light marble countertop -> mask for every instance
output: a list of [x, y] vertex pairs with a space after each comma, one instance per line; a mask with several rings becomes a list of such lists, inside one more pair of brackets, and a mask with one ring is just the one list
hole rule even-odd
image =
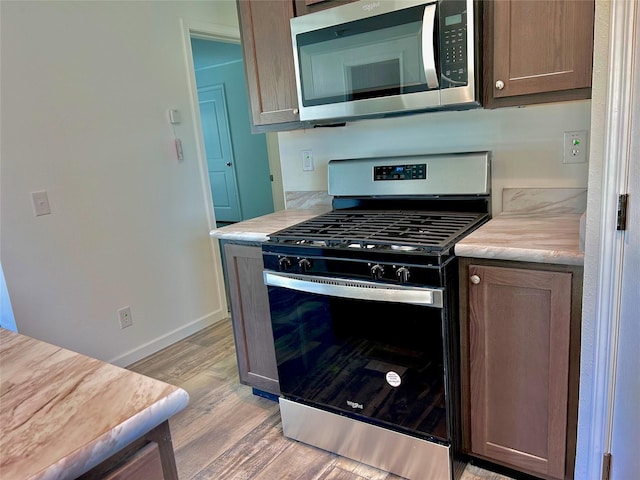
[[98, 360], [4, 329], [0, 328], [0, 477], [8, 479], [71, 479], [81, 475], [187, 406], [189, 399], [187, 392], [180, 388]]
[[307, 209], [291, 209], [283, 210], [262, 216], [215, 229], [210, 231], [210, 236], [217, 239], [262, 242], [267, 240], [269, 234], [296, 224], [332, 210], [330, 206], [319, 206]]
[[580, 248], [580, 214], [575, 213], [561, 214], [537, 213], [499, 214], [457, 243], [455, 247], [456, 256], [469, 257], [573, 265], [584, 265], [584, 253]]
[[[583, 265], [584, 253], [580, 248], [580, 213], [560, 213], [536, 212], [534, 213], [504, 213], [496, 216], [456, 244], [455, 251], [457, 256], [575, 265]], [[302, 210], [284, 210], [252, 219], [211, 230], [210, 235], [216, 239], [261, 242], [267, 240], [269, 234], [314, 217], [331, 210], [326, 205]]]

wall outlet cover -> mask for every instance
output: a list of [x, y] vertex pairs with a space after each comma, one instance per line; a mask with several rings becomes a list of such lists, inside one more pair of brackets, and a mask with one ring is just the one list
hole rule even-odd
[[564, 152], [563, 163], [567, 164], [576, 163], [587, 163], [588, 153], [588, 131], [584, 130], [580, 131], [572, 131], [564, 132]]
[[132, 319], [131, 310], [129, 306], [121, 308], [117, 311], [121, 328], [123, 329], [132, 326], [133, 322]]
[[313, 156], [312, 150], [302, 150], [302, 155], [303, 171], [313, 171], [314, 169]]

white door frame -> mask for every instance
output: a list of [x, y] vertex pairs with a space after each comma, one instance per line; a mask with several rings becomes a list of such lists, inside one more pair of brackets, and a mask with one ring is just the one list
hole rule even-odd
[[617, 195], [626, 192], [633, 135], [639, 135], [638, 126], [632, 132], [632, 96], [635, 83], [640, 81], [638, 72], [634, 72], [634, 56], [640, 55], [638, 2], [614, 0], [610, 2], [609, 57], [603, 140], [604, 148], [602, 163], [590, 169], [585, 258], [585, 294], [584, 298], [578, 439], [575, 479], [600, 480], [602, 473], [603, 454], [610, 451], [612, 435], [613, 407], [621, 302], [621, 284], [625, 234], [616, 230]]
[[[240, 43], [239, 29], [233, 27], [194, 20], [189, 20], [181, 18], [180, 22], [182, 34], [186, 73], [188, 77], [188, 83], [191, 107], [191, 119], [196, 137], [196, 154], [200, 171], [201, 189], [207, 217], [209, 231], [216, 228], [216, 221], [213, 206], [213, 201], [209, 178], [200, 113], [197, 88], [191, 43], [192, 36], [202, 38], [236, 43]], [[220, 287], [217, 294], [222, 310], [229, 311], [224, 278], [221, 253], [219, 243], [216, 239], [210, 238], [217, 283]]]

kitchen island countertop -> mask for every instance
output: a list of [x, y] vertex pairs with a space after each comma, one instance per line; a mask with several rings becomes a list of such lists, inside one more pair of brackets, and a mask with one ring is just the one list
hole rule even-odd
[[257, 242], [263, 242], [267, 240], [269, 234], [296, 224], [332, 210], [329, 206], [320, 206], [315, 208], [305, 209], [295, 209], [283, 210], [211, 230], [209, 236], [222, 240], [231, 240]]
[[455, 247], [455, 255], [462, 257], [468, 257], [572, 265], [584, 265], [584, 253], [580, 248], [580, 214], [521, 213], [517, 214], [505, 213], [496, 216], [457, 243]]
[[[110, 364], [4, 329], [0, 328], [0, 474], [1, 478], [40, 480], [76, 478], [149, 432], [159, 428], [173, 415], [187, 406], [189, 399], [187, 392], [180, 388]], [[170, 448], [170, 459], [174, 468], [173, 452]]]

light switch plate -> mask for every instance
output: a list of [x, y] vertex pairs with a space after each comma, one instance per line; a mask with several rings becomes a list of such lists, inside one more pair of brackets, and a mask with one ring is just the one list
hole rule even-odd
[[47, 192], [43, 191], [31, 192], [34, 211], [36, 216], [51, 214], [51, 211]]

